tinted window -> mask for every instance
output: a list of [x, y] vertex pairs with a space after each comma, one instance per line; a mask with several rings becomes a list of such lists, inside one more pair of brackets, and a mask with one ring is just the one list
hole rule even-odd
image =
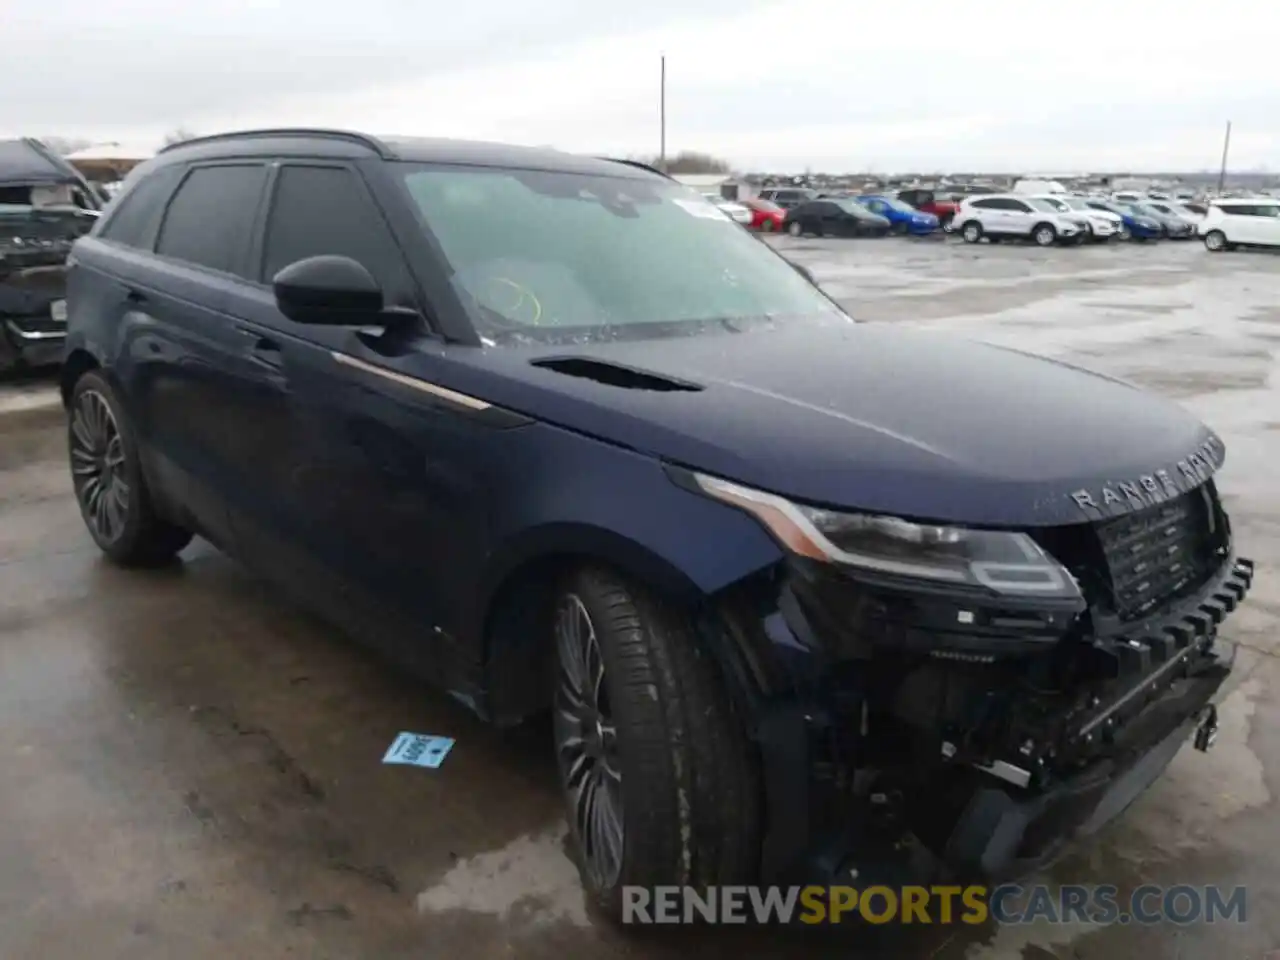
[[353, 172], [344, 168], [296, 165], [283, 167], [278, 176], [264, 243], [264, 261], [261, 277], [268, 281], [282, 268], [299, 260], [318, 255], [337, 255], [349, 257], [362, 264], [390, 292], [400, 292], [404, 286], [403, 261], [389, 229]]
[[155, 232], [174, 185], [182, 172], [181, 167], [166, 167], [144, 178], [127, 194], [119, 199], [109, 214], [99, 235], [103, 239], [131, 247], [150, 250], [154, 242]]
[[999, 199], [979, 199], [971, 202], [969, 206], [984, 209], [1000, 209], [1001, 207]]
[[267, 169], [261, 165], [226, 165], [196, 168], [189, 173], [170, 202], [160, 232], [156, 252], [165, 256], [228, 273], [239, 273], [244, 269], [246, 248], [252, 233]]

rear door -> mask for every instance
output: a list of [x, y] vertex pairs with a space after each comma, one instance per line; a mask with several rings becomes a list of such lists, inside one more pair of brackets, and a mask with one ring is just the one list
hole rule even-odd
[[812, 206], [817, 216], [822, 233], [829, 236], [846, 235], [850, 233], [849, 216], [841, 207], [830, 201], [816, 201]]
[[267, 175], [266, 162], [249, 160], [195, 165], [187, 169], [175, 168], [182, 179], [166, 206], [155, 236], [154, 253], [143, 251], [119, 257], [120, 347], [116, 363], [158, 483], [191, 514], [200, 531], [225, 546], [231, 545], [224, 498], [227, 490], [254, 482], [253, 454], [246, 442], [246, 426], [260, 420], [259, 398], [252, 393], [252, 369], [242, 349], [243, 339], [224, 311], [229, 290], [245, 276], [249, 243], [264, 194]]
[[996, 198], [999, 205], [999, 215], [1002, 225], [1002, 231], [1011, 234], [1022, 236], [1029, 235], [1037, 217], [1037, 213], [1029, 204], [1024, 201], [1013, 198]]

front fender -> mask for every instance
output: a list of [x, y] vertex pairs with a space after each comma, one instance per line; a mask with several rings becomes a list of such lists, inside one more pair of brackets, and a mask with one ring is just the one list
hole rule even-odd
[[541, 422], [504, 433], [494, 465], [488, 541], [458, 628], [460, 637], [483, 652], [481, 662], [531, 663], [545, 638], [529, 625], [494, 627], [510, 615], [513, 591], [520, 596], [514, 605], [525, 607], [526, 587], [544, 595], [550, 580], [575, 565], [591, 563], [608, 566], [672, 602], [694, 605], [783, 560], [783, 552], [770, 535], [748, 514], [675, 484], [657, 458]]

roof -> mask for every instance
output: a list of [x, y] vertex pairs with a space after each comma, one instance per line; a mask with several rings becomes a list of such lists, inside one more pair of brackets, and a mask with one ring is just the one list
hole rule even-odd
[[1209, 203], [1214, 205], [1222, 203], [1259, 203], [1269, 205], [1275, 205], [1280, 204], [1280, 198], [1266, 195], [1258, 195], [1256, 196], [1226, 197], [1220, 197], [1209, 200]]
[[80, 176], [70, 165], [36, 140], [28, 138], [13, 140], [0, 140], [0, 183], [45, 184], [68, 183], [81, 183]]
[[253, 155], [340, 157], [354, 159], [376, 156], [384, 160], [516, 168], [640, 178], [658, 178], [662, 175], [629, 164], [573, 154], [543, 147], [531, 147], [491, 142], [419, 137], [391, 136], [378, 137], [345, 130], [282, 128], [278, 129], [238, 131], [197, 138], [163, 148], [153, 162]]

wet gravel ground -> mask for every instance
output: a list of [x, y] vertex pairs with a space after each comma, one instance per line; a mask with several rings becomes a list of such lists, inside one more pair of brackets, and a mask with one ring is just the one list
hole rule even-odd
[[[1280, 376], [1280, 255], [1207, 253], [1196, 243], [1050, 250], [937, 241], [773, 241], [863, 319], [945, 330], [1059, 358], [1128, 378], [1184, 403], [1219, 429], [1230, 450], [1221, 478], [1242, 552], [1260, 562], [1259, 584], [1224, 632], [1243, 646], [1215, 747], [1207, 756], [1185, 749], [1162, 780], [1117, 824], [1054, 869], [1047, 882], [1248, 885], [1248, 923], [1182, 927], [1035, 927], [840, 931], [823, 936], [729, 930], [626, 936], [592, 921], [562, 849], [563, 828], [545, 728], [498, 734], [278, 599], [233, 564], [197, 543], [179, 570], [125, 574], [98, 561], [72, 503], [57, 430], [0, 430], [0, 958], [424, 958], [554, 957], [607, 958], [891, 956], [901, 958], [1259, 958], [1280, 944], [1277, 791], [1280, 787], [1280, 681], [1275, 636], [1280, 619]], [[381, 766], [381, 754], [401, 729], [455, 736], [459, 744], [437, 772]]]

